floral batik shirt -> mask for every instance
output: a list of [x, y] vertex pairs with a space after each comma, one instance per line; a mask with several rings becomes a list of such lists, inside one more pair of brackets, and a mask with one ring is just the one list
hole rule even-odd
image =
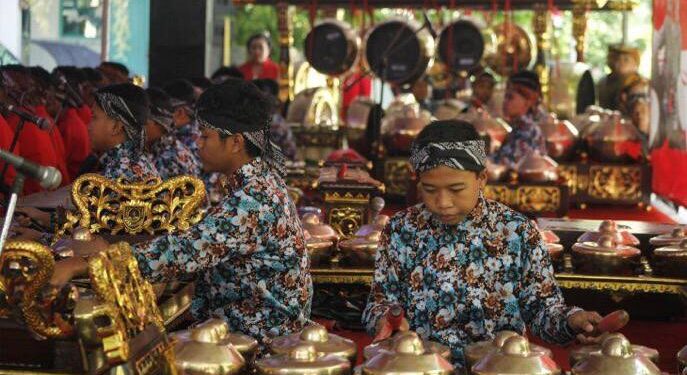
[[157, 141], [151, 145], [149, 153], [160, 175], [163, 180], [182, 175], [200, 176], [201, 172], [201, 165], [196, 155], [192, 153], [186, 145], [185, 145], [172, 134], [165, 134]]
[[539, 124], [540, 120], [544, 118], [544, 112], [538, 111], [533, 114], [528, 114], [519, 118], [511, 123], [513, 129], [497, 152], [492, 157], [494, 162], [505, 165], [512, 168], [523, 158], [532, 151], [538, 151], [543, 155], [547, 155], [545, 139]]
[[524, 333], [526, 327], [534, 334], [549, 342], [562, 344], [572, 340], [574, 335], [567, 323], [567, 317], [580, 309], [566, 306], [555, 280], [550, 258], [538, 232], [524, 215], [518, 213], [497, 202], [487, 200], [480, 196], [477, 207], [458, 225], [444, 225], [421, 204], [409, 208], [394, 216], [385, 230], [377, 253], [374, 278], [363, 320], [369, 332], [374, 333], [378, 319], [386, 313], [390, 305], [399, 304], [403, 308], [411, 329], [425, 338], [450, 346], [455, 366], [464, 367], [464, 347], [471, 343], [491, 339], [498, 331], [509, 330]]
[[140, 181], [152, 177], [159, 177], [159, 174], [151, 158], [147, 153], [137, 150], [133, 141], [128, 140], [118, 145], [102, 154], [99, 159], [101, 167], [99, 173], [105, 177], [112, 180], [116, 180], [122, 177], [130, 181]]
[[228, 178], [228, 192], [219, 204], [209, 209], [207, 215], [201, 222], [182, 234], [166, 235], [147, 243], [136, 245], [134, 249], [142, 273], [150, 280], [177, 279], [192, 273], [198, 275], [191, 310], [196, 319], [205, 320], [211, 317], [223, 318], [229, 325], [232, 331], [241, 332], [256, 338], [263, 345], [269, 344], [270, 338], [299, 331], [310, 316], [312, 293], [309, 259], [302, 230], [295, 206], [289, 198], [285, 183], [260, 158], [256, 158]]

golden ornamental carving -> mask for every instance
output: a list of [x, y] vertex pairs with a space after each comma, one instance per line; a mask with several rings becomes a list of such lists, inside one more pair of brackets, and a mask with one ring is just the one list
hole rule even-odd
[[99, 295], [101, 299], [117, 307], [121, 314], [128, 331], [140, 332], [149, 324], [154, 324], [163, 329], [164, 325], [160, 311], [156, 303], [156, 298], [151, 285], [145, 281], [140, 273], [137, 262], [129, 245], [123, 242], [109, 246], [107, 251], [98, 253], [89, 259], [89, 273], [94, 291]]
[[487, 185], [484, 190], [484, 196], [488, 199], [490, 199], [510, 206], [513, 202], [511, 189], [507, 186], [491, 185]]
[[563, 180], [570, 190], [570, 195], [576, 195], [578, 191], [578, 182], [579, 184], [578, 175], [578, 169], [576, 165], [572, 164], [559, 164], [558, 171], [559, 175]]
[[353, 193], [348, 191], [343, 193], [336, 191], [331, 192], [324, 193], [324, 201], [328, 203], [349, 203], [368, 204], [370, 199], [370, 193]]
[[0, 316], [9, 317], [13, 311], [18, 310], [27, 326], [34, 332], [43, 337], [61, 338], [70, 336], [73, 332], [72, 327], [65, 323], [60, 325], [52, 314], [46, 314], [42, 309], [41, 293], [48, 283], [53, 273], [55, 262], [50, 249], [38, 243], [26, 241], [8, 241], [5, 245], [0, 260]]
[[346, 237], [352, 236], [363, 224], [365, 219], [365, 211], [363, 208], [349, 207], [344, 206], [340, 207], [332, 207], [329, 212], [329, 223], [341, 236]]
[[174, 177], [163, 182], [158, 178], [153, 178], [140, 182], [130, 183], [122, 179], [113, 181], [96, 174], [86, 174], [77, 179], [72, 185], [72, 199], [78, 212], [68, 213], [66, 223], [57, 231], [56, 239], [69, 234], [78, 226], [88, 229], [92, 233], [104, 232], [111, 235], [124, 234], [134, 235], [139, 234], [147, 234], [151, 235], [184, 231], [201, 220], [204, 214], [202, 205], [206, 198], [205, 184], [198, 178], [187, 176]]
[[410, 165], [406, 159], [400, 159], [398, 160], [386, 160], [384, 168], [385, 173], [384, 179], [385, 185], [388, 186], [388, 193], [398, 195], [405, 195], [408, 190], [410, 184], [411, 172]]
[[517, 188], [516, 193], [517, 200], [516, 205], [520, 210], [534, 212], [553, 212], [559, 210], [561, 203], [561, 190], [557, 187], [533, 186], [522, 186]]
[[588, 192], [589, 196], [602, 199], [625, 200], [641, 200], [642, 194], [641, 178], [642, 174], [641, 168], [630, 166], [591, 166], [589, 170], [589, 179]]

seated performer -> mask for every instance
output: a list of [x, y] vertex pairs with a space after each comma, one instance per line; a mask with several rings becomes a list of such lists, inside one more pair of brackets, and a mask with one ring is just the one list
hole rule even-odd
[[141, 180], [150, 177], [158, 177], [159, 173], [150, 157], [144, 152], [145, 134], [145, 125], [149, 117], [148, 100], [144, 89], [129, 83], [107, 86], [97, 91], [95, 95], [96, 103], [93, 107], [93, 118], [89, 127], [89, 133], [92, 149], [99, 157], [100, 166], [99, 173], [108, 178], [114, 180], [123, 177], [131, 181]]
[[[143, 275], [151, 281], [179, 278], [191, 274], [198, 274], [192, 309], [193, 316], [201, 321], [213, 316], [223, 318], [232, 330], [253, 336], [264, 345], [273, 337], [291, 333], [300, 329], [310, 314], [312, 285], [304, 236], [295, 206], [290, 199], [282, 176], [283, 158], [269, 138], [268, 121], [271, 115], [271, 103], [253, 84], [240, 80], [230, 79], [223, 84], [209, 88], [198, 101], [197, 118], [203, 128], [200, 152], [204, 170], [221, 172], [228, 177], [227, 191], [219, 205], [212, 207], [202, 221], [182, 234], [161, 236], [147, 243], [135, 245], [133, 250]], [[52, 285], [59, 287], [76, 275], [86, 271], [86, 262], [79, 256], [56, 264]], [[104, 246], [102, 239], [82, 244], [85, 250], [102, 250]], [[86, 253], [74, 248], [82, 256]]]
[[[46, 129], [42, 129], [36, 124], [21, 119], [16, 114], [8, 112], [2, 115], [18, 139], [14, 153], [34, 163], [45, 166], [50, 166], [60, 169], [61, 163], [55, 150], [51, 136]], [[36, 103], [36, 89], [33, 85], [28, 69], [20, 65], [5, 65], [0, 67], [0, 102], [14, 105], [27, 112], [35, 114], [33, 107]], [[27, 195], [42, 191], [43, 189], [38, 182], [32, 179], [26, 179], [24, 186], [23, 193]], [[21, 131], [17, 131], [22, 123]]]
[[200, 130], [197, 123], [193, 119], [192, 110], [195, 100], [195, 91], [193, 85], [187, 80], [183, 79], [179, 79], [171, 82], [163, 87], [164, 91], [171, 97], [172, 103], [174, 110], [174, 125], [176, 129], [175, 134], [177, 138], [193, 152], [198, 155], [198, 145], [197, 143], [200, 138]]
[[246, 80], [261, 79], [268, 79], [279, 80], [279, 65], [270, 59], [271, 47], [271, 42], [269, 36], [265, 34], [259, 33], [251, 36], [248, 40], [246, 44], [248, 55], [248, 61], [239, 67], [239, 69]]
[[363, 320], [371, 334], [378, 334], [377, 340], [390, 333], [388, 314], [391, 306], [398, 305], [404, 309], [406, 321], [400, 325], [416, 331], [420, 336], [450, 346], [455, 366], [465, 367], [463, 348], [471, 343], [492, 338], [497, 331], [508, 330], [524, 333], [525, 329], [547, 341], [562, 344], [573, 340], [577, 334], [581, 341], [594, 341], [589, 335], [600, 318], [598, 314], [567, 306], [556, 283], [550, 257], [538, 232], [526, 217], [499, 203], [484, 198], [482, 192], [487, 180], [485, 169], [486, 158], [484, 142], [471, 124], [456, 120], [433, 122], [421, 131], [411, 149], [410, 165], [418, 175], [422, 203], [396, 214], [385, 229], [377, 252], [374, 279]]
[[537, 74], [530, 71], [522, 71], [512, 75], [509, 79], [503, 105], [503, 114], [513, 129], [501, 147], [493, 156], [493, 162], [504, 164], [511, 167], [532, 151], [539, 151], [546, 156], [546, 148], [544, 136], [538, 124], [544, 119], [545, 114], [540, 105], [541, 95], [541, 86]]
[[489, 73], [484, 71], [477, 74], [472, 83], [472, 93], [470, 101], [464, 112], [467, 112], [471, 109], [483, 109], [492, 114], [491, 111], [492, 98], [496, 84], [496, 79]]
[[178, 139], [174, 135], [174, 129], [173, 108], [170, 97], [162, 90], [150, 87], [147, 91], [150, 102], [150, 116], [146, 125], [146, 142], [149, 155], [160, 175], [163, 180], [176, 176], [183, 175], [199, 176], [201, 171], [200, 162], [192, 152]]
[[[148, 99], [145, 91], [141, 88], [132, 84], [117, 84], [102, 88], [96, 92], [95, 97], [96, 103], [93, 107], [93, 118], [88, 128], [92, 149], [99, 159], [95, 170], [89, 172], [98, 173], [111, 180], [116, 180], [121, 177], [133, 182], [139, 181], [151, 177], [159, 177], [159, 173], [149, 155], [144, 151], [145, 131], [145, 125], [148, 119]], [[55, 229], [55, 215], [30, 207], [18, 208], [17, 211], [30, 217], [38, 223], [51, 231]], [[24, 233], [26, 239], [37, 239], [37, 233]]]

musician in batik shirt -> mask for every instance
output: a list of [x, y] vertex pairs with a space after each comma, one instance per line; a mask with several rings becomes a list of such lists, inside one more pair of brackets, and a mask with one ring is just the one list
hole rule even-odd
[[[301, 329], [308, 320], [311, 308], [312, 284], [304, 236], [295, 206], [289, 197], [282, 175], [284, 171], [283, 157], [269, 138], [269, 120], [271, 115], [268, 100], [253, 84], [230, 78], [223, 84], [209, 88], [199, 99], [196, 116], [203, 127], [200, 152], [204, 170], [221, 172], [228, 177], [225, 195], [219, 204], [211, 208], [204, 219], [185, 233], [158, 237], [151, 242], [135, 245], [133, 250], [143, 275], [151, 281], [172, 280], [192, 274], [197, 275], [195, 294], [192, 304], [192, 314], [200, 321], [214, 316], [224, 319], [233, 331], [254, 336], [264, 346], [273, 337], [292, 333]], [[86, 271], [85, 261], [79, 256], [57, 264], [52, 283], [57, 286], [64, 285], [71, 277]], [[105, 248], [100, 239], [80, 245], [73, 250], [80, 255]]]
[[149, 105], [147, 96], [143, 88], [127, 83], [108, 86], [97, 91], [95, 95], [96, 103], [93, 107], [93, 115], [89, 128], [92, 149], [99, 157], [100, 164], [98, 173], [112, 180], [123, 178], [129, 181], [139, 181], [152, 177], [159, 177], [159, 173], [149, 155], [144, 151], [145, 129], [149, 114]]
[[512, 168], [530, 152], [537, 151], [544, 155], [547, 154], [545, 138], [538, 124], [544, 120], [546, 115], [541, 106], [541, 86], [537, 74], [530, 71], [521, 71], [511, 76], [508, 82], [503, 105], [503, 115], [513, 129], [501, 147], [492, 157], [493, 161], [508, 166]]
[[[175, 128], [174, 135], [183, 144], [200, 160], [198, 142], [201, 137], [201, 130], [193, 114], [193, 108], [195, 104], [195, 91], [191, 82], [184, 79], [178, 79], [170, 82], [164, 88], [165, 92], [170, 95], [174, 110], [173, 115]], [[215, 204], [221, 199], [222, 190], [220, 184], [221, 177], [219, 173], [213, 172], [202, 172], [200, 177], [202, 178], [206, 186], [210, 203]]]
[[146, 126], [147, 150], [157, 169], [162, 179], [166, 180], [172, 177], [183, 175], [200, 176], [201, 172], [200, 162], [197, 158], [174, 134], [173, 108], [170, 97], [162, 90], [150, 87], [147, 91], [150, 102], [150, 116]]
[[498, 331], [509, 330], [524, 333], [526, 329], [548, 342], [564, 344], [578, 337], [586, 342], [595, 340], [588, 336], [600, 318], [598, 314], [567, 306], [556, 283], [550, 257], [538, 232], [526, 217], [499, 203], [483, 198], [482, 191], [486, 183], [484, 142], [471, 124], [456, 120], [431, 122], [419, 135], [412, 148], [410, 163], [419, 178], [419, 187], [422, 203], [395, 214], [385, 229], [377, 252], [374, 278], [363, 320], [369, 332], [380, 340], [391, 333], [388, 311], [395, 305], [400, 305], [406, 313], [400, 328], [410, 328], [423, 337], [450, 346], [455, 366], [464, 367], [464, 347], [474, 342], [491, 339]]

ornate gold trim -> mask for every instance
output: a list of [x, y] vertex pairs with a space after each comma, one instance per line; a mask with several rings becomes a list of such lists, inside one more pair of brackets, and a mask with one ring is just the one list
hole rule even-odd
[[202, 205], [206, 197], [205, 185], [201, 179], [188, 176], [177, 176], [163, 182], [158, 178], [153, 178], [140, 182], [131, 183], [123, 179], [113, 181], [96, 174], [87, 174], [78, 178], [73, 184], [71, 193], [73, 202], [79, 213], [67, 214], [67, 222], [58, 230], [56, 238], [68, 234], [78, 225], [94, 233], [105, 232], [112, 235], [123, 233], [134, 235], [144, 232], [151, 235], [184, 231], [201, 220], [204, 214]]
[[[667, 294], [671, 294], [687, 296], [687, 280], [638, 276], [632, 277], [597, 276], [560, 273], [555, 275], [557, 282], [562, 289], [582, 289], [604, 291], [616, 291]], [[374, 269], [312, 269], [311, 272], [314, 283], [321, 284], [331, 283], [336, 284], [369, 284], [373, 281]]]

